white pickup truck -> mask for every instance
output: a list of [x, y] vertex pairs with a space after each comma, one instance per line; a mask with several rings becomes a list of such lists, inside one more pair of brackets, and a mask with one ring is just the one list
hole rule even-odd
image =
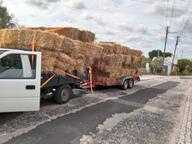
[[79, 78], [72, 75], [66, 75], [64, 76], [55, 74], [54, 72], [41, 72], [41, 52], [35, 52], [22, 50], [6, 49], [0, 48], [0, 113], [5, 112], [33, 111], [38, 111], [40, 108], [40, 98], [53, 97], [56, 102], [61, 104], [67, 102], [73, 95], [73, 89], [78, 89], [81, 85], [81, 81]]

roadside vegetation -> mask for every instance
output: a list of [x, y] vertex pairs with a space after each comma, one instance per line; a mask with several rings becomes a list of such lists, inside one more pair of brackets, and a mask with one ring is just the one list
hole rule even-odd
[[[162, 75], [165, 74], [163, 70], [163, 57], [164, 53], [160, 50], [153, 50], [148, 53], [148, 57], [143, 56], [142, 61], [142, 66], [144, 74], [147, 73], [146, 68], [146, 64], [148, 63], [150, 71], [151, 72], [147, 74], [158, 74]], [[176, 66], [175, 64], [173, 70], [171, 74], [174, 75], [192, 75], [192, 60], [188, 59], [179, 59], [177, 62]], [[172, 54], [168, 52], [165, 53], [165, 58], [172, 57]]]
[[173, 56], [171, 55], [173, 54], [169, 52], [165, 52], [165, 53], [160, 50], [153, 50], [148, 53], [149, 57], [151, 60], [155, 57], [163, 57], [165, 54], [165, 58]]
[[168, 52], [164, 53], [160, 50], [153, 50], [149, 52], [148, 55], [150, 57], [144, 57], [143, 55], [142, 62], [142, 68], [144, 69], [143, 72], [146, 73], [147, 73], [145, 69], [146, 69], [146, 65], [147, 63], [149, 64], [150, 74], [161, 74], [165, 73], [163, 71], [163, 57], [165, 54], [165, 58], [171, 57], [172, 55], [173, 54]]
[[180, 75], [192, 75], [192, 60], [186, 59], [179, 59], [177, 65], [177, 74]]
[[2, 6], [2, 3], [4, 2], [0, 1], [0, 29], [9, 27], [11, 23], [12, 17], [9, 13], [6, 7]]

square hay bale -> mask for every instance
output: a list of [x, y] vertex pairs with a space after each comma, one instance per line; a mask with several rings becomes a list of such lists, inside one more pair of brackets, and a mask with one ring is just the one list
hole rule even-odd
[[138, 50], [131, 49], [125, 46], [123, 46], [119, 44], [117, 44], [113, 42], [101, 42], [98, 44], [104, 48], [103, 51], [103, 53], [108, 54], [117, 54], [132, 55], [141, 56], [142, 54], [142, 52]]
[[93, 42], [95, 39], [95, 34], [89, 31], [81, 30], [77, 29], [79, 28], [67, 27], [30, 27], [27, 29], [38, 30], [46, 31], [50, 32], [58, 34], [58, 35], [67, 37], [71, 39], [80, 41], [85, 42]]
[[[37, 51], [42, 51], [42, 70], [47, 71], [54, 71], [59, 73], [57, 74], [65, 74], [65, 72], [71, 73], [75, 70], [82, 72], [85, 66], [91, 66], [93, 69], [93, 73], [95, 77], [99, 77], [114, 78], [120, 77], [124, 75], [130, 75], [134, 73], [135, 69], [139, 67], [141, 62], [141, 51], [133, 50], [127, 47], [114, 43], [104, 43], [102, 42], [98, 44], [96, 43], [92, 43], [82, 42], [78, 40], [73, 40], [68, 37], [62, 36], [58, 34], [53, 32], [47, 31], [47, 29], [42, 30], [24, 29], [19, 30], [9, 29], [0, 30], [0, 47], [11, 48], [26, 48], [30, 50], [33, 46]], [[76, 37], [77, 33], [72, 36]], [[72, 31], [68, 32], [69, 35]]]

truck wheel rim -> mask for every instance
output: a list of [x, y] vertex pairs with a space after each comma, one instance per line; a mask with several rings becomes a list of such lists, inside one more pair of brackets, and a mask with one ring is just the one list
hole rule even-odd
[[61, 94], [62, 98], [62, 102], [63, 100], [64, 102], [68, 100], [68, 95], [67, 97], [68, 93], [64, 90], [62, 90]]
[[127, 89], [128, 87], [128, 82], [126, 80], [124, 83], [124, 88]]
[[132, 87], [133, 87], [133, 81], [131, 80], [129, 80], [129, 86]]

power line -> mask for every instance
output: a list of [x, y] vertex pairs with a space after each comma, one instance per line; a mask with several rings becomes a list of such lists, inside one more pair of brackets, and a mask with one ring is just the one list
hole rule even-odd
[[[178, 30], [173, 32], [169, 31], [169, 33], [174, 34], [180, 34], [181, 35], [184, 30], [185, 29], [187, 24], [189, 20], [190, 15], [189, 11], [190, 13], [189, 9], [190, 11], [191, 0], [188, 0], [187, 4], [185, 5], [188, 7], [185, 8], [187, 12], [185, 13], [188, 13], [189, 16], [188, 17], [183, 26], [183, 22], [179, 27], [182, 27], [181, 30]], [[170, 18], [171, 17], [170, 23], [170, 27], [171, 27], [173, 20], [176, 15], [175, 14], [175, 10], [176, 0], [173, 0], [172, 5], [171, 14]]]
[[[191, 3], [191, 0], [188, 0], [186, 7], [187, 11], [188, 17], [184, 23], [182, 23], [181, 27], [180, 25], [181, 29], [180, 31], [179, 29], [175, 32], [171, 32], [170, 29], [168, 29], [168, 34], [166, 32], [166, 37], [170, 36], [168, 35], [170, 34], [176, 34], [178, 35], [177, 38], [176, 42], [173, 56], [172, 65], [173, 65], [176, 55], [176, 53], [180, 37], [183, 35], [184, 35], [184, 31], [189, 23], [190, 17], [190, 13], [189, 9], [190, 10], [189, 8]], [[171, 13], [171, 17], [169, 18], [171, 18], [169, 28], [170, 28], [172, 26], [173, 20], [176, 15], [175, 14], [175, 5], [176, 1], [174, 0], [173, 0]], [[165, 47], [166, 47], [166, 43], [167, 43], [165, 39]], [[167, 49], [165, 48], [164, 48], [165, 51]], [[167, 39], [169, 38], [165, 38]]]
[[167, 6], [166, 7], [167, 9], [165, 13], [165, 25], [166, 27], [170, 24], [168, 24], [169, 12], [169, 0], [167, 0], [166, 3]]
[[[181, 24], [181, 28], [182, 27], [180, 31], [178, 31], [178, 32], [181, 36], [184, 32], [185, 28], [186, 28], [188, 23], [191, 16], [190, 15], [190, 10], [191, 0], [188, 0], [186, 9], [187, 9], [186, 15], [188, 15], [188, 16], [185, 22], [184, 23], [183, 28]], [[180, 32], [181, 33], [179, 33], [179, 32]]]
[[177, 1], [173, 0], [171, 13], [171, 17], [174, 17], [175, 8], [175, 4], [176, 2]]
[[170, 17], [170, 27], [172, 24], [173, 20], [175, 16], [175, 6], [176, 2], [177, 1], [173, 0], [172, 5], [172, 7]]
[[189, 22], [190, 18], [190, 15], [185, 22], [182, 29], [181, 28], [180, 35], [183, 35], [184, 31], [186, 28]]
[[[188, 7], [187, 10], [188, 17], [185, 22], [183, 26], [179, 32], [178, 32], [180, 36], [184, 38], [185, 36], [184, 37], [184, 32], [187, 27], [187, 26], [189, 23], [190, 17], [191, 19], [189, 8], [191, 4], [191, 0], [188, 0], [187, 7]], [[183, 49], [181, 53], [181, 59], [183, 56], [183, 51], [184, 53]], [[183, 42], [183, 41], [182, 40], [182, 42]]]

